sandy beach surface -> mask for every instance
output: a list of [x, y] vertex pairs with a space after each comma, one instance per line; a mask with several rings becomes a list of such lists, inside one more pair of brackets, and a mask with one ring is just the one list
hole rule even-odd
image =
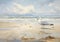
[[[42, 40], [20, 40], [22, 36], [26, 36], [26, 37], [34, 37], [38, 39], [39, 37], [42, 37], [42, 36], [39, 35], [44, 33], [44, 32], [40, 32], [41, 29], [40, 28], [41, 28], [41, 25], [38, 23], [36, 21], [34, 22], [34, 20], [33, 21], [29, 20], [29, 23], [28, 20], [25, 20], [26, 22], [24, 22], [24, 20], [22, 22], [17, 22], [17, 21], [12, 22], [11, 21], [10, 22], [8, 21], [7, 23], [6, 21], [0, 21], [0, 42], [5, 42], [6, 41], [6, 42], [60, 42], [60, 38], [59, 37], [60, 37], [60, 23], [55, 23], [54, 26], [53, 30], [50, 30], [50, 31], [48, 30], [48, 32], [56, 33], [51, 36], [57, 37], [56, 39], [43, 40], [43, 39]], [[41, 33], [39, 34], [39, 33]], [[43, 37], [45, 36], [45, 35]], [[57, 34], [56, 34], [57, 33]], [[27, 35], [27, 36], [26, 35]]]
[[1, 39], [0, 38], [0, 42], [60, 42], [60, 39], [55, 39], [43, 40], [15, 40], [17, 39], [13, 40], [9, 40], [3, 39], [5, 40]]

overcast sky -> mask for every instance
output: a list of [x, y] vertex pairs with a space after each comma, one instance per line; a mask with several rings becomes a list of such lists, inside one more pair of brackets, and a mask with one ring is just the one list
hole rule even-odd
[[41, 14], [45, 15], [46, 14], [51, 15], [55, 15], [60, 16], [60, 0], [0, 0], [0, 15], [5, 14], [18, 14], [16, 15], [20, 14], [24, 14], [22, 15], [27, 14], [28, 16], [28, 14], [41, 15]]

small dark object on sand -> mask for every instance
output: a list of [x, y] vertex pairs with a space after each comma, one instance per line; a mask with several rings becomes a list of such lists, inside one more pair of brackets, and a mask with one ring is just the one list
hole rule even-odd
[[55, 39], [55, 37], [49, 36], [44, 39]]

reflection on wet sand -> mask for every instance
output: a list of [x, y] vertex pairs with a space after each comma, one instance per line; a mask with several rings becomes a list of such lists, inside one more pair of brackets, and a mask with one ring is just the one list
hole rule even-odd
[[20, 40], [16, 39], [12, 40], [0, 39], [0, 42], [60, 42], [60, 38], [57, 38], [53, 39], [48, 39], [46, 40], [42, 39], [38, 40], [34, 39], [35, 40], [28, 39], [30, 40]]
[[[57, 38], [52, 36], [47, 36], [47, 37], [45, 37], [46, 35], [45, 34], [49, 34], [49, 33], [46, 33], [49, 32], [49, 30], [48, 31], [46, 30], [47, 32], [44, 32], [45, 29], [47, 29], [50, 26], [50, 29], [51, 29], [51, 27], [53, 27], [53, 25], [55, 30], [54, 31], [50, 31], [50, 32], [53, 32], [54, 33], [54, 32], [60, 32], [59, 27], [60, 27], [60, 24], [57, 24], [57, 25], [56, 24], [55, 25], [54, 24], [42, 24], [41, 26], [37, 21], [34, 22], [34, 21], [30, 21], [30, 20], [29, 21], [28, 20], [20, 22], [20, 19], [19, 22], [16, 21], [16, 22], [2, 22], [2, 21], [0, 22], [0, 42], [60, 42], [60, 38], [57, 37]], [[44, 27], [47, 27], [47, 28], [44, 28]], [[42, 29], [44, 29], [43, 31]], [[43, 39], [42, 37], [44, 37]], [[43, 35], [43, 36], [40, 35]], [[8, 29], [8, 28], [10, 28]], [[13, 28], [15, 28], [13, 29]], [[41, 28], [43, 28], [41, 29]], [[37, 38], [39, 38], [37, 39]], [[3, 29], [2, 28], [3, 28]], [[5, 28], [5, 29], [4, 29]], [[7, 28], [7, 29], [6, 29]], [[57, 28], [58, 28], [58, 29]], [[24, 37], [25, 36], [25, 37]]]

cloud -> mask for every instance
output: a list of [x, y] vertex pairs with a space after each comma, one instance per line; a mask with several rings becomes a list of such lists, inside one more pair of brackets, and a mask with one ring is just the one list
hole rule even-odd
[[60, 14], [60, 0], [55, 0], [55, 2], [53, 4], [54, 10], [55, 8], [56, 13]]
[[49, 14], [56, 13], [56, 11], [54, 9], [47, 6], [49, 8], [45, 8], [45, 6], [42, 7], [38, 10], [36, 10], [36, 14], [37, 13]]
[[22, 14], [26, 14], [34, 11], [35, 10], [33, 5], [24, 6], [21, 4], [15, 3], [11, 3], [13, 4], [5, 5], [1, 6], [0, 8], [1, 10], [0, 11], [2, 11], [2, 13], [9, 13], [7, 14], [11, 13]]
[[[4, 4], [0, 4], [1, 8], [0, 6], [0, 13], [3, 14], [14, 14], [12, 13], [19, 14], [31, 14], [29, 13], [38, 15], [45, 14], [52, 14], [50, 15], [54, 14], [58, 14], [56, 15], [60, 14], [60, 7], [59, 3], [60, 5], [60, 0], [21, 0], [23, 1], [19, 0], [12, 0], [10, 1], [1, 1], [0, 3], [2, 3]], [[8, 4], [5, 4], [6, 2]], [[4, 3], [4, 2], [5, 2], [5, 3]]]
[[30, 12], [35, 10], [33, 5], [24, 6], [20, 4], [14, 3], [13, 5], [12, 12], [14, 12], [18, 14], [23, 14], [30, 13]]
[[41, 7], [37, 8], [36, 13], [39, 14], [58, 14], [56, 15], [60, 14], [60, 7], [59, 9], [60, 5], [59, 6], [60, 2], [59, 0], [52, 0], [50, 1], [43, 1], [48, 3], [42, 3], [45, 5], [40, 4], [40, 6]]

